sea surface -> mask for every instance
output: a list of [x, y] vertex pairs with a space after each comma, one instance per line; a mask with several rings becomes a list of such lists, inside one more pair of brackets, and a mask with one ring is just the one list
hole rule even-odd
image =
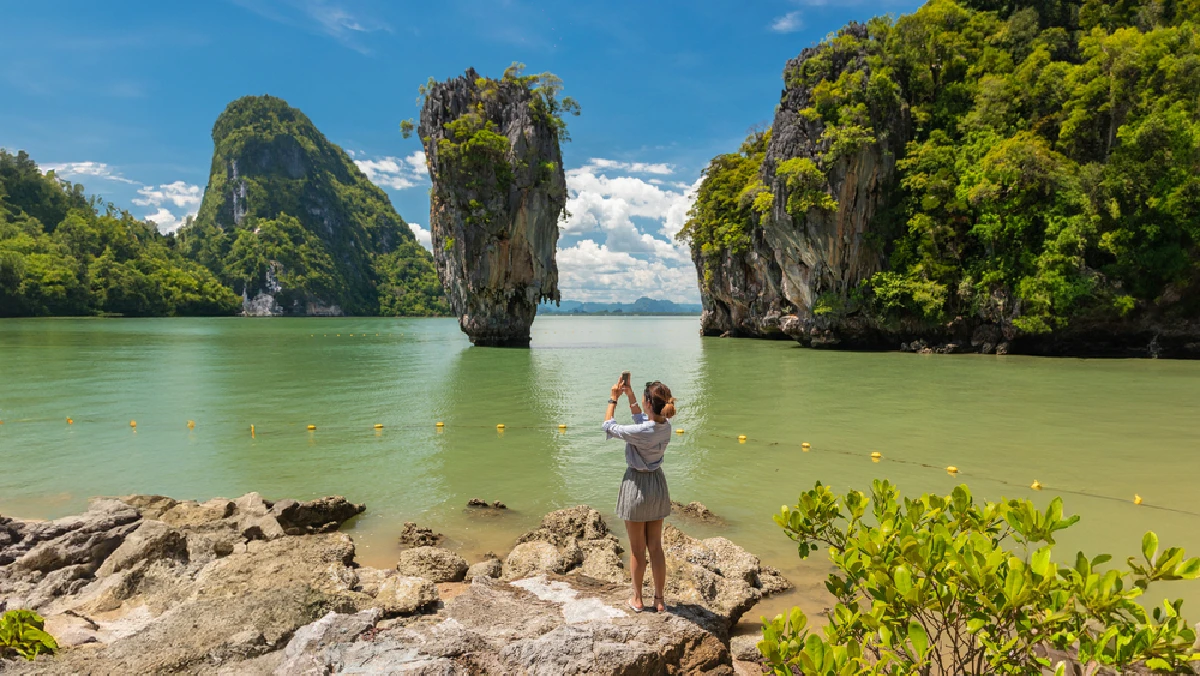
[[[411, 520], [445, 534], [449, 545], [473, 559], [489, 549], [502, 554], [549, 510], [584, 503], [600, 509], [623, 537], [612, 511], [624, 466], [621, 442], [605, 440], [600, 428], [610, 387], [622, 370], [632, 370], [635, 385], [660, 378], [680, 399], [675, 434], [664, 465], [673, 499], [702, 502], [726, 521], [722, 526], [676, 522], [695, 536], [725, 535], [785, 572], [799, 589], [751, 610], [747, 622], [799, 602], [811, 616], [823, 608], [824, 551], [804, 563], [771, 516], [815, 483], [867, 491], [873, 478], [889, 478], [908, 496], [967, 483], [978, 498], [1021, 497], [1044, 505], [1057, 494], [1082, 521], [1060, 537], [1057, 561], [1072, 561], [1076, 550], [1113, 553], [1118, 562], [1135, 553], [1146, 529], [1200, 556], [1200, 362], [834, 352], [804, 349], [793, 343], [699, 337], [697, 317], [596, 318], [539, 316], [530, 350], [473, 348], [452, 319], [9, 319], [0, 324], [0, 514], [49, 519], [81, 511], [90, 496], [153, 493], [200, 500], [257, 491], [267, 497], [304, 499], [339, 493], [369, 509], [349, 526], [361, 561], [381, 567], [394, 564], [402, 522]], [[1186, 616], [1200, 620], [1200, 580], [1151, 589], [1147, 604], [1183, 596]], [[468, 498], [506, 502], [505, 511], [466, 509]]]

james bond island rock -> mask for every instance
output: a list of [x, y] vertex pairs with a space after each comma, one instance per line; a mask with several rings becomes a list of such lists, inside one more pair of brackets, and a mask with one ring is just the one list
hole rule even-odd
[[362, 173], [347, 153], [327, 139], [303, 113], [274, 96], [249, 96], [233, 101], [217, 119], [212, 134], [215, 148], [209, 182], [196, 220], [179, 231], [179, 240], [186, 255], [202, 263], [243, 296], [243, 314], [254, 316], [299, 315], [447, 315], [448, 307], [437, 283], [430, 254], [417, 243], [411, 230], [394, 210], [386, 194]]
[[[709, 165], [681, 237], [690, 240], [702, 294], [704, 334], [794, 339], [808, 346], [923, 351], [1200, 358], [1200, 161], [1194, 120], [1200, 118], [1200, 86], [1171, 79], [1176, 58], [1200, 58], [1200, 17], [1194, 9], [1143, 16], [1136, 11], [1104, 13], [1093, 3], [1067, 2], [1049, 6], [976, 0], [932, 0], [912, 15], [849, 25], [819, 46], [806, 49], [784, 68], [785, 87], [771, 128], [751, 135], [738, 152], [719, 156]], [[1144, 67], [1121, 72], [1115, 53], [1145, 55]]]
[[471, 68], [462, 76], [421, 88], [425, 98], [418, 128], [432, 180], [430, 224], [437, 272], [462, 329], [476, 346], [528, 347], [531, 327], [539, 301], [559, 300], [557, 264], [555, 258], [559, 222], [567, 196], [559, 142], [566, 139], [563, 113], [578, 113], [578, 106], [568, 97], [557, 99], [562, 83], [550, 73], [526, 76], [514, 65], [499, 79], [484, 78]]

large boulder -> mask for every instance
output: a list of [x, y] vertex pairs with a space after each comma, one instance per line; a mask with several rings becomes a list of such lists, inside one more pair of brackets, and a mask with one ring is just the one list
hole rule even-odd
[[388, 615], [413, 613], [437, 603], [439, 599], [437, 588], [432, 581], [423, 577], [393, 575], [384, 578], [379, 584], [375, 596], [377, 607]]
[[[331, 632], [324, 627], [299, 631], [286, 651], [292, 661], [275, 673], [326, 673], [287, 670], [313, 664], [342, 673], [463, 674], [483, 673], [557, 676], [561, 674], [732, 674], [730, 655], [721, 637], [682, 614], [633, 613], [622, 608], [629, 589], [625, 586], [535, 577], [511, 584], [480, 577], [438, 613], [436, 622], [402, 625], [380, 630], [334, 643], [312, 640], [311, 635], [328, 636]], [[355, 634], [359, 625], [349, 618], [349, 634]], [[321, 620], [329, 626], [336, 626], [333, 620]]]
[[294, 500], [285, 500], [275, 503], [270, 512], [287, 535], [294, 535], [332, 532], [337, 530], [342, 524], [365, 510], [365, 505], [351, 503], [341, 496], [332, 496], [301, 503]]
[[97, 573], [103, 576], [134, 567], [138, 562], [164, 559], [174, 559], [187, 562], [188, 554], [188, 540], [182, 532], [160, 521], [148, 520], [142, 522], [103, 563]]
[[667, 597], [673, 601], [698, 604], [736, 623], [740, 617], [764, 596], [789, 589], [791, 585], [777, 570], [762, 564], [758, 558], [725, 538], [698, 540], [687, 535], [670, 524], [665, 524], [663, 538], [668, 569], [667, 580]]
[[469, 567], [465, 559], [451, 551], [440, 547], [422, 546], [402, 551], [395, 570], [403, 575], [423, 577], [433, 582], [457, 582], [463, 580]]

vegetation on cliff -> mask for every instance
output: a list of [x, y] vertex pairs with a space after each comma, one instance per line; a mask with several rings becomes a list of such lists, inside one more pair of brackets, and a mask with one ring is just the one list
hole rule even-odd
[[791, 507], [785, 505], [774, 519], [796, 543], [800, 557], [826, 550], [834, 567], [825, 586], [837, 601], [823, 630], [811, 631], [800, 608], [765, 622], [760, 649], [775, 674], [1008, 674], [1067, 673], [1063, 659], [1076, 659], [1090, 675], [1100, 667], [1144, 666], [1156, 672], [1183, 673], [1200, 655], [1195, 649], [1196, 632], [1181, 615], [1182, 600], [1166, 601], [1149, 614], [1137, 601], [1152, 583], [1200, 578], [1200, 558], [1186, 559], [1183, 549], [1172, 547], [1161, 551], [1154, 532], [1144, 534], [1140, 558], [1129, 557], [1127, 570], [1103, 567], [1112, 556], [1077, 553], [1069, 563], [1054, 561], [1055, 535], [1080, 520], [1078, 516], [1064, 517], [1061, 498], [1055, 498], [1042, 513], [1028, 499], [977, 504], [964, 484], [947, 497], [931, 494], [902, 501], [898, 490], [887, 481], [874, 481], [870, 497], [854, 490], [840, 497], [819, 482]]
[[418, 245], [410, 229], [394, 210], [386, 194], [367, 179], [342, 149], [326, 139], [305, 115], [276, 97], [256, 96], [237, 99], [218, 117], [212, 132], [215, 148], [208, 188], [195, 222], [179, 231], [183, 252], [206, 266], [237, 291], [251, 297], [260, 292], [269, 293], [285, 312], [307, 313], [307, 308], [336, 306], [349, 315], [445, 315], [449, 309], [436, 279], [430, 254]]
[[233, 314], [240, 306], [240, 299], [202, 266], [185, 259], [178, 250], [174, 236], [160, 234], [153, 223], [141, 221], [95, 197], [85, 197], [83, 186], [58, 179], [52, 172], [43, 175], [34, 161], [23, 151], [13, 155], [0, 149], [0, 316], [81, 315], [116, 313], [131, 316], [202, 315]]
[[813, 105], [798, 114], [824, 129], [806, 154], [776, 166], [762, 162], [763, 133], [754, 133], [738, 153], [719, 156], [710, 164], [682, 238], [689, 238], [700, 259], [702, 288], [712, 280], [708, 270], [748, 243], [772, 206], [768, 187], [775, 178], [786, 178], [786, 210], [802, 229], [804, 214], [837, 206], [826, 178], [833, 164], [884, 138], [902, 139], [893, 184], [868, 233], [869, 244], [885, 262], [884, 269], [834, 298], [823, 296], [813, 312], [864, 313], [883, 320], [909, 318], [938, 322], [964, 315], [1000, 316], [1028, 334], [1060, 330], [1074, 320], [1119, 321], [1139, 315], [1168, 320], [1195, 317], [1200, 310], [1200, 2], [1160, 0], [1129, 1], [931, 0], [916, 12], [893, 21], [883, 17], [830, 37], [785, 74], [786, 87], [809, 91]]

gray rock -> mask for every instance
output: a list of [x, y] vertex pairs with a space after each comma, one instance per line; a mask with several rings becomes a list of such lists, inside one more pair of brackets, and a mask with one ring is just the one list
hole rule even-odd
[[[543, 115], [536, 114], [530, 88], [512, 80], [482, 80], [472, 68], [462, 76], [435, 84], [426, 93], [418, 131], [423, 142], [431, 180], [433, 252], [438, 274], [462, 329], [476, 346], [528, 347], [537, 304], [542, 300], [559, 300], [558, 273], [555, 258], [559, 218], [565, 207], [567, 195], [557, 128]], [[447, 126], [469, 113], [478, 115], [507, 140], [507, 148], [486, 160], [469, 166], [444, 149], [458, 141]]]
[[663, 536], [668, 569], [666, 590], [669, 599], [698, 604], [734, 624], [750, 608], [767, 594], [780, 592], [792, 586], [777, 570], [762, 565], [758, 558], [724, 538], [697, 540], [666, 523]]
[[435, 533], [429, 528], [419, 526], [413, 522], [405, 522], [399, 539], [399, 543], [404, 546], [414, 547], [419, 546], [437, 546], [443, 537], [443, 534]]
[[331, 611], [319, 620], [298, 629], [284, 649], [284, 662], [275, 670], [279, 675], [296, 676], [304, 675], [323, 676], [329, 673], [333, 665], [327, 661], [327, 648], [338, 643], [351, 642], [373, 626], [380, 616], [379, 610], [372, 609], [353, 614], [341, 614]]
[[182, 532], [160, 521], [149, 520], [141, 523], [104, 562], [97, 572], [102, 576], [130, 568], [142, 561], [169, 559], [186, 562], [188, 557], [188, 540]]
[[673, 516], [679, 516], [706, 523], [721, 523], [724, 521], [710, 510], [702, 503], [695, 501], [685, 504], [675, 501], [671, 501], [671, 511]]
[[763, 659], [761, 654], [756, 645], [763, 637], [759, 634], [752, 635], [736, 635], [730, 638], [730, 651], [734, 659], [745, 661], [759, 662]]
[[478, 576], [493, 578], [500, 578], [503, 574], [503, 564], [501, 560], [495, 557], [489, 557], [482, 561], [471, 565], [468, 569], [466, 576], [466, 580], [471, 580]]
[[365, 506], [348, 502], [343, 496], [333, 496], [302, 503], [292, 500], [284, 500], [274, 504], [269, 514], [275, 518], [286, 534], [291, 535], [334, 532], [347, 520], [365, 511]]
[[469, 567], [465, 559], [451, 551], [438, 547], [424, 546], [402, 551], [395, 569], [402, 575], [423, 577], [433, 582], [455, 582], [463, 580]]
[[158, 519], [171, 526], [181, 527], [198, 525], [227, 518], [234, 513], [235, 506], [233, 501], [220, 498], [215, 498], [203, 503], [188, 501], [180, 502], [161, 514]]
[[582, 553], [578, 546], [565, 551], [550, 543], [541, 541], [532, 541], [517, 545], [509, 554], [504, 563], [504, 580], [514, 580], [542, 574], [563, 574], [582, 561]]
[[437, 588], [430, 580], [423, 577], [395, 575], [384, 578], [379, 584], [374, 596], [378, 606], [386, 615], [409, 614], [428, 607], [438, 602], [439, 598]]

